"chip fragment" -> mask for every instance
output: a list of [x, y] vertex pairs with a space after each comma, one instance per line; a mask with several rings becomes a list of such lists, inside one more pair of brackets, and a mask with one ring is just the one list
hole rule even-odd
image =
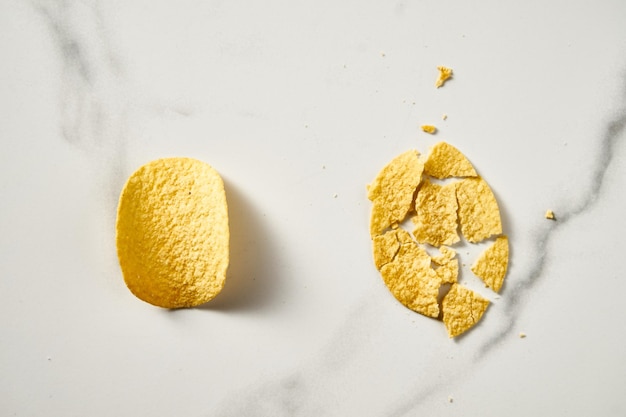
[[455, 250], [446, 246], [441, 246], [439, 249], [440, 255], [432, 257], [432, 261], [437, 264], [440, 265], [444, 265], [454, 258], [456, 254]]
[[432, 146], [430, 152], [424, 166], [424, 173], [435, 178], [442, 179], [453, 177], [475, 177], [477, 174], [474, 168], [467, 158], [455, 147], [445, 142], [440, 142]]
[[457, 208], [456, 187], [454, 183], [448, 184], [443, 186], [431, 183], [428, 179], [423, 181], [417, 195], [415, 205], [416, 215], [412, 218], [415, 228], [413, 233], [416, 239], [420, 243], [427, 243], [436, 247], [443, 245], [449, 245], [458, 242], [460, 239], [457, 233]]
[[459, 220], [462, 234], [470, 243], [477, 243], [493, 235], [497, 235], [502, 233], [502, 228], [500, 214], [498, 205], [494, 195], [488, 184], [480, 177], [464, 179], [456, 183], [457, 198], [459, 207], [458, 212]]
[[435, 126], [431, 125], [422, 125], [421, 127], [422, 131], [423, 131], [430, 134], [435, 134], [437, 130], [437, 129]]
[[126, 285], [135, 296], [153, 305], [168, 308], [190, 307], [202, 304], [215, 297], [223, 288], [229, 261], [229, 233], [227, 205], [223, 182], [217, 171], [204, 162], [189, 158], [166, 158], [153, 161], [141, 167], [130, 176], [122, 191], [118, 206], [116, 226], [116, 240], [118, 257]]
[[450, 290], [443, 299], [442, 305], [443, 317], [443, 321], [446, 327], [449, 337], [455, 337], [463, 333], [471, 328], [481, 319], [489, 304], [488, 300], [471, 290], [458, 284], [452, 284]]
[[499, 292], [501, 288], [507, 271], [509, 254], [509, 249], [508, 238], [505, 236], [500, 236], [483, 252], [479, 256], [471, 267], [472, 272], [484, 281], [486, 285], [494, 291]]
[[453, 74], [453, 69], [442, 66], [438, 66], [437, 68], [439, 71], [439, 76], [435, 84], [436, 88], [443, 86], [446, 81], [451, 78]]
[[368, 189], [368, 197], [373, 203], [370, 224], [370, 232], [372, 237], [381, 233], [390, 226], [400, 223], [412, 207], [415, 190], [420, 182], [424, 164], [419, 160], [417, 151], [412, 150], [403, 153], [394, 159], [382, 169]]
[[443, 284], [448, 284], [457, 282], [458, 276], [459, 267], [457, 259], [452, 259], [435, 269], [436, 274]]
[[556, 218], [554, 212], [551, 210], [547, 210], [545, 216], [546, 219], [552, 220], [556, 220]]
[[410, 309], [427, 316], [437, 318], [440, 310], [437, 298], [441, 284], [441, 280], [430, 266], [431, 260], [426, 251], [413, 242], [402, 244], [394, 259], [381, 267], [381, 274], [386, 285], [397, 300]]

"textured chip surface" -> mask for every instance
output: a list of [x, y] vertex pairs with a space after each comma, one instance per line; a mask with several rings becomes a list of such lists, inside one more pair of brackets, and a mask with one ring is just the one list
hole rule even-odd
[[116, 231], [117, 252], [126, 285], [135, 296], [154, 305], [167, 308], [191, 307], [205, 303], [217, 295], [223, 287], [229, 262], [229, 232], [227, 203], [222, 178], [209, 164], [190, 158], [166, 158], [153, 161], [141, 167], [128, 178], [120, 197], [117, 214]]
[[382, 233], [385, 229], [402, 221], [411, 208], [415, 191], [420, 182], [424, 164], [418, 160], [418, 151], [410, 150], [398, 156], [382, 169], [368, 189], [368, 197], [373, 203], [370, 224], [371, 237]]
[[480, 177], [466, 178], [456, 183], [457, 190], [458, 210], [459, 220], [462, 234], [468, 241], [474, 243], [479, 242], [491, 236], [502, 233], [502, 228], [499, 208], [493, 192], [487, 183]]
[[473, 291], [458, 284], [453, 284], [450, 290], [443, 300], [442, 304], [443, 318], [449, 337], [455, 337], [463, 333], [471, 328], [481, 319], [489, 304], [489, 301]]
[[430, 153], [425, 163], [424, 170], [425, 173], [435, 178], [442, 179], [453, 177], [475, 177], [477, 174], [474, 168], [467, 158], [455, 147], [445, 142], [439, 142], [431, 147]]
[[416, 214], [412, 220], [415, 225], [414, 234], [416, 240], [420, 243], [427, 243], [436, 247], [443, 245], [449, 245], [458, 242], [460, 239], [457, 233], [457, 208], [456, 187], [454, 183], [442, 186], [437, 184], [432, 183], [427, 179], [423, 181], [417, 195], [415, 205]]
[[452, 77], [453, 73], [453, 69], [442, 66], [438, 66], [437, 68], [439, 71], [439, 76], [437, 80], [436, 81], [435, 86], [438, 88], [444, 85], [445, 82]]
[[437, 298], [441, 284], [441, 280], [430, 266], [431, 260], [425, 250], [418, 246], [413, 242], [402, 244], [394, 259], [381, 268], [381, 274], [386, 285], [397, 300], [410, 309], [427, 316], [437, 318], [440, 311]]
[[509, 254], [509, 249], [508, 238], [505, 236], [501, 236], [496, 239], [494, 243], [481, 253], [471, 268], [472, 272], [482, 279], [489, 288], [496, 292], [500, 291], [507, 271]]

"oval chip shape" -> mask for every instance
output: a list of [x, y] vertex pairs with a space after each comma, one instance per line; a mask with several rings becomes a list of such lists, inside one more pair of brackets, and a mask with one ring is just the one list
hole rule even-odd
[[223, 182], [216, 170], [206, 163], [190, 158], [166, 158], [153, 161], [141, 167], [128, 178], [120, 197], [117, 214], [116, 231], [117, 253], [126, 285], [135, 296], [153, 305], [168, 308], [193, 307], [204, 303], [215, 297], [223, 288], [229, 261], [229, 231], [227, 202]]

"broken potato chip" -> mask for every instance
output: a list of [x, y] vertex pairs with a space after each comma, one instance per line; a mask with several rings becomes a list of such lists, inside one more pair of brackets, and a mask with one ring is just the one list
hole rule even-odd
[[123, 189], [119, 200], [116, 225], [116, 236], [117, 252], [125, 283], [133, 294], [142, 300], [154, 305], [166, 308], [176, 308], [197, 306], [214, 298], [224, 287], [229, 260], [229, 229], [227, 204], [223, 181], [217, 172], [209, 164], [190, 158], [167, 158], [153, 161], [141, 167], [130, 176]]
[[[368, 188], [368, 197], [373, 203], [370, 224], [375, 267], [380, 271], [384, 283], [397, 300], [410, 309], [431, 318], [442, 319], [450, 337], [456, 337], [471, 328], [481, 319], [489, 304], [486, 298], [459, 284], [459, 261], [454, 246], [461, 244], [461, 235], [468, 244], [475, 244], [495, 235], [495, 241], [476, 260], [470, 269], [494, 292], [500, 291], [507, 271], [509, 253], [508, 238], [503, 235], [499, 208], [494, 195], [486, 181], [478, 175], [469, 160], [456, 148], [443, 141], [432, 147], [429, 155], [423, 160], [417, 151], [404, 152], [387, 164]], [[404, 229], [406, 217], [411, 217], [415, 227], [412, 234]], [[437, 248], [440, 252], [431, 256], [429, 247]]]

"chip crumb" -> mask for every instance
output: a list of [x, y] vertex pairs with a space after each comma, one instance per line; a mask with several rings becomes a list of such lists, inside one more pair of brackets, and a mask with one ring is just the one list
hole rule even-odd
[[336, 192], [334, 195], [333, 193], [333, 198], [337, 198], [338, 196], [338, 195]]
[[435, 126], [431, 125], [422, 125], [421, 128], [424, 132], [431, 134], [435, 134], [437, 130], [437, 129]]
[[519, 335], [520, 338], [526, 338], [527, 335], [523, 332], [520, 332]]
[[548, 219], [552, 220], [556, 220], [556, 218], [554, 212], [551, 210], [547, 210], [545, 214], [545, 218]]
[[447, 114], [443, 114], [442, 116], [442, 120], [447, 120], [448, 117]]
[[453, 398], [452, 396], [448, 396], [448, 401], [449, 403], [453, 403]]
[[453, 74], [453, 69], [442, 66], [438, 66], [437, 68], [439, 71], [439, 76], [435, 84], [436, 88], [438, 88], [442, 87], [447, 80], [451, 78]]

